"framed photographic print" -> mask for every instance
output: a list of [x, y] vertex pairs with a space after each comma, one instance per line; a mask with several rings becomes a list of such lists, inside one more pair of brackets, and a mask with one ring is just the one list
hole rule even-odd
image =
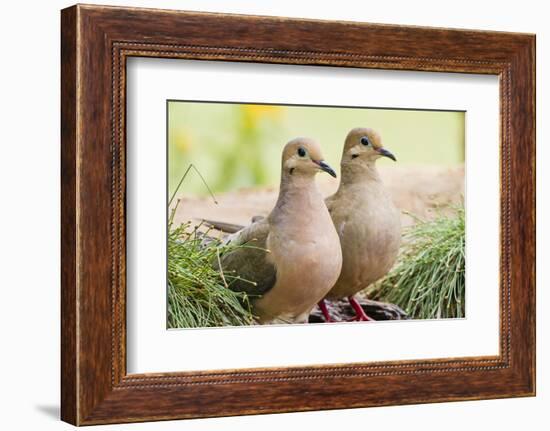
[[535, 395], [535, 36], [523, 34], [81, 5], [62, 10], [62, 185], [62, 420], [81, 425], [527, 396]]

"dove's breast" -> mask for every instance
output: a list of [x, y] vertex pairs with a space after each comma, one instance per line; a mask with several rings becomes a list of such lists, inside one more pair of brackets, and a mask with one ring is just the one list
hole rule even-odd
[[318, 205], [314, 208], [307, 208], [307, 211], [297, 211], [292, 218], [283, 218], [293, 220], [292, 226], [279, 225], [275, 222], [271, 227], [267, 242], [270, 260], [277, 269], [275, 286], [253, 304], [262, 322], [298, 322], [305, 321], [314, 305], [324, 297], [338, 279], [342, 263], [342, 255], [339, 238], [323, 201], [319, 199]]
[[371, 187], [367, 190], [352, 190], [348, 196], [334, 196], [330, 204], [332, 217], [341, 242], [343, 255], [343, 264], [340, 276], [336, 284], [327, 296], [329, 298], [339, 298], [353, 295], [384, 276], [394, 264], [398, 254], [401, 238], [401, 227], [399, 211], [382, 188]]

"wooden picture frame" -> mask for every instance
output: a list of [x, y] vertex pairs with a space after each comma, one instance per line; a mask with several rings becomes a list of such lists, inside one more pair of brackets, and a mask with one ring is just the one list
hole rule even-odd
[[[62, 275], [61, 416], [63, 421], [78, 425], [298, 411], [525, 396], [535, 395], [535, 35], [523, 34], [264, 17], [79, 5], [62, 10], [61, 18], [61, 107]], [[126, 369], [125, 274], [125, 135], [126, 59], [132, 56], [228, 61], [317, 65], [400, 70], [454, 72], [499, 75], [500, 83], [501, 214], [500, 219], [500, 355], [487, 357], [468, 357], [355, 364], [127, 375]]]

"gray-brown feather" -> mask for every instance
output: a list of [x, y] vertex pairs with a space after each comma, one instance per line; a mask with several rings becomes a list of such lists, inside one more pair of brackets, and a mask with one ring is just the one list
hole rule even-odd
[[224, 242], [238, 247], [224, 254], [221, 258], [221, 263], [223, 271], [239, 278], [235, 280], [231, 283], [230, 288], [235, 291], [244, 292], [253, 297], [262, 295], [268, 291], [275, 285], [276, 279], [276, 268], [269, 260], [268, 251], [266, 245], [267, 237], [269, 233], [269, 223], [264, 219], [250, 225], [234, 234], [228, 236]]

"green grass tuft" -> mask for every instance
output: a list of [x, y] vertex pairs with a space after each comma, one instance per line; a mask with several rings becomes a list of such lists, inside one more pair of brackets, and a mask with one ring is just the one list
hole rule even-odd
[[446, 216], [440, 215], [433, 221], [420, 220], [405, 232], [403, 244], [397, 264], [387, 276], [367, 291], [369, 296], [382, 301], [394, 303], [404, 309], [412, 318], [421, 319], [446, 318], [459, 318], [465, 316], [465, 213], [463, 207], [458, 207], [454, 215]]
[[230, 290], [230, 285], [236, 277], [215, 268], [215, 264], [221, 254], [228, 251], [233, 246], [223, 246], [217, 239], [205, 245], [204, 236], [195, 229], [190, 228], [189, 223], [174, 227], [173, 220], [174, 209], [169, 221], [168, 244], [168, 320], [167, 324], [169, 328], [188, 328], [249, 325], [254, 323], [254, 317], [252, 313], [249, 300], [246, 294]]

